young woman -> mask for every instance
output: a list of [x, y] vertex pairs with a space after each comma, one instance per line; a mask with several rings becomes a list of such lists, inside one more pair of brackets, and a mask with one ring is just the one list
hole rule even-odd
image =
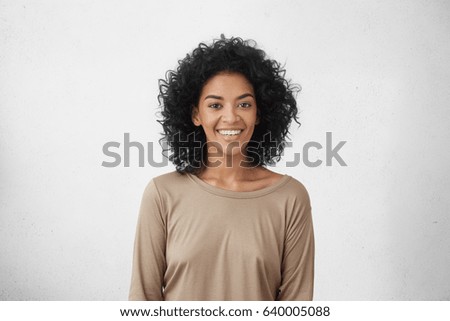
[[297, 88], [284, 79], [284, 71], [276, 61], [268, 59], [263, 51], [257, 48], [254, 42], [235, 38], [227, 39], [223, 37], [209, 45], [201, 43], [193, 52], [180, 61], [176, 71], [169, 71], [160, 83], [161, 122], [171, 154], [168, 158], [176, 165], [176, 171], [153, 178], [145, 189], [140, 210], [135, 242], [131, 285], [129, 300], [312, 300], [314, 279], [314, 237], [309, 196], [304, 186], [293, 177], [276, 173], [263, 166], [279, 161], [291, 120], [297, 121], [297, 108], [293, 93]]

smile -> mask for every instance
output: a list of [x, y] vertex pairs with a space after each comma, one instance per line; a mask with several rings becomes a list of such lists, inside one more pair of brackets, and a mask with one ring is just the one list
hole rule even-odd
[[233, 136], [238, 135], [244, 130], [218, 130], [218, 132], [222, 135], [229, 136]]

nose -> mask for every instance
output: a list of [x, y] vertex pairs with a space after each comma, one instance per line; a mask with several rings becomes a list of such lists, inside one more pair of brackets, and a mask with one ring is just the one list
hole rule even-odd
[[229, 105], [227, 106], [225, 106], [225, 108], [223, 110], [222, 118], [224, 122], [231, 123], [232, 123], [236, 122], [239, 118], [236, 108], [233, 107], [235, 106]]

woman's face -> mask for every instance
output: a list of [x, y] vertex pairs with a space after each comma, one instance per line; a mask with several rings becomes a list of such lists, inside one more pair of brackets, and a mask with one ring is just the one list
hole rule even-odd
[[242, 156], [246, 145], [251, 138], [254, 131], [255, 125], [259, 123], [257, 116], [257, 107], [253, 87], [244, 75], [237, 73], [222, 72], [210, 78], [203, 87], [199, 98], [198, 105], [193, 108], [192, 121], [197, 126], [202, 126], [206, 135], [208, 146], [208, 151], [211, 152], [211, 146], [217, 147], [213, 150], [217, 152], [216, 156], [235, 155], [241, 153]]

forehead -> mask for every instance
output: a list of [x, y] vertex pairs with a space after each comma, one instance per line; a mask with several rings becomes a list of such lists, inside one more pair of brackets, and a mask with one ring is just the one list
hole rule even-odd
[[253, 87], [252, 85], [245, 76], [239, 73], [231, 72], [220, 72], [207, 80], [203, 86], [201, 93], [201, 97], [202, 96], [208, 93], [214, 92], [216, 94], [225, 94], [229, 93], [231, 94], [236, 93], [241, 94], [245, 92], [253, 93]]

